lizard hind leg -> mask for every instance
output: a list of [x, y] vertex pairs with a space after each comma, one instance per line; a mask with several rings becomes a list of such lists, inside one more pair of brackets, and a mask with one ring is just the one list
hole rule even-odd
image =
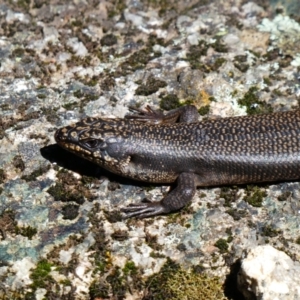
[[170, 124], [178, 122], [181, 123], [187, 123], [198, 122], [199, 114], [196, 107], [193, 105], [187, 105], [169, 111], [165, 113], [159, 110], [153, 110], [150, 106], [146, 106], [145, 109], [136, 108], [134, 107], [130, 107], [131, 112], [132, 110], [136, 114], [130, 114], [125, 116], [126, 119], [136, 120], [136, 121], [154, 124]]

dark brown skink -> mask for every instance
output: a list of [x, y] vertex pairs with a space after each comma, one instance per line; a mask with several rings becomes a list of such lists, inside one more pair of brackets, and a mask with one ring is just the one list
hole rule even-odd
[[194, 106], [185, 106], [169, 112], [165, 115], [148, 107], [146, 111], [138, 110], [139, 114], [129, 116], [123, 119], [87, 118], [73, 125], [58, 130], [55, 134], [55, 139], [60, 146], [119, 175], [141, 181], [157, 183], [171, 183], [177, 180], [177, 187], [159, 202], [150, 202], [131, 205], [121, 210], [128, 216], [147, 217], [178, 210], [187, 204], [194, 196], [197, 186], [215, 186], [222, 185], [292, 180], [300, 178], [300, 110], [262, 115], [257, 115], [217, 119], [198, 122], [198, 112]]

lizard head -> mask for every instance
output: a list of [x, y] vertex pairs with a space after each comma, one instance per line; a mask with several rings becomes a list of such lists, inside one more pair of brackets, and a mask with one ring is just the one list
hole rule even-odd
[[87, 118], [72, 125], [58, 129], [55, 134], [55, 139], [59, 146], [81, 157], [91, 161], [111, 171], [119, 173], [118, 169], [125, 165], [124, 164], [129, 162], [130, 158], [126, 144], [126, 128], [124, 120], [116, 119]]

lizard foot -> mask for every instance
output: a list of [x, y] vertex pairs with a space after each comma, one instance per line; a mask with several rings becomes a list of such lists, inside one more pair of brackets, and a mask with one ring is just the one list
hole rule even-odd
[[150, 217], [158, 215], [168, 213], [169, 211], [160, 203], [162, 202], [140, 202], [142, 203], [134, 204], [130, 204], [130, 205], [126, 207], [121, 209], [121, 211], [125, 213], [124, 219], [125, 217], [125, 219], [133, 217], [142, 218]]

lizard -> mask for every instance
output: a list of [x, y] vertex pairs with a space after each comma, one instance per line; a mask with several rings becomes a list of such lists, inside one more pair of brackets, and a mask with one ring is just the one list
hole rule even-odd
[[58, 129], [55, 134], [55, 139], [59, 146], [116, 174], [132, 179], [145, 182], [170, 184], [176, 182], [176, 187], [164, 197], [161, 201], [153, 202], [148, 201], [130, 205], [121, 209], [125, 218], [136, 217], [142, 218], [171, 213], [179, 210], [189, 203], [194, 196], [197, 187], [204, 187], [225, 185], [295, 180], [300, 178], [300, 110], [213, 119], [198, 121], [199, 115], [195, 106], [187, 105], [171, 110], [165, 114], [148, 106], [144, 109], [133, 108], [137, 113], [127, 115], [123, 118], [114, 118], [88, 117], [72, 125]]

